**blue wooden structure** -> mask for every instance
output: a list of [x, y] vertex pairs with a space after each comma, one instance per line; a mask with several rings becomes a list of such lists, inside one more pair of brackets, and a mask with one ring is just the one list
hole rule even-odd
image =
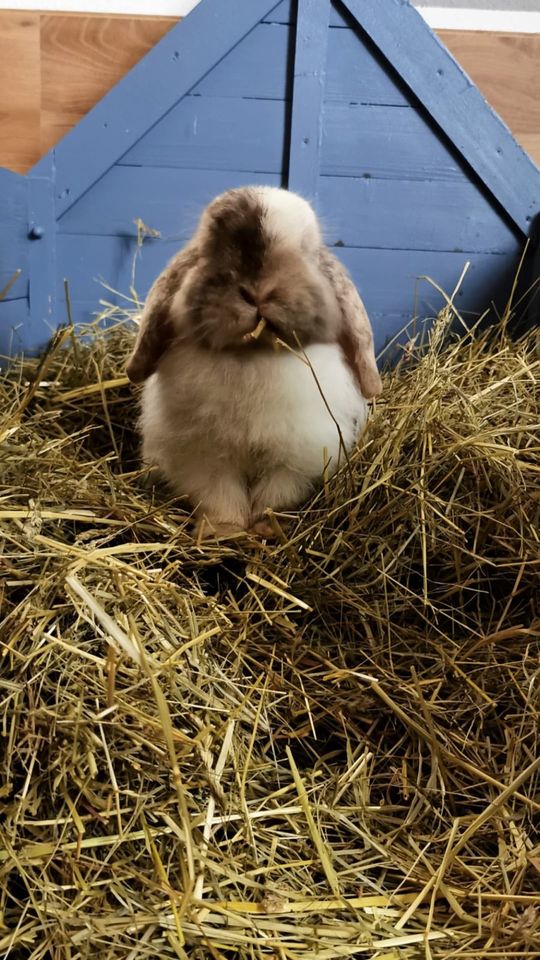
[[507, 292], [532, 221], [540, 209], [540, 172], [407, 0], [203, 0], [25, 177], [0, 170], [0, 292], [16, 277], [0, 302], [0, 353], [38, 349], [66, 315], [64, 279], [68, 279], [74, 321], [87, 321], [99, 308], [99, 298], [115, 299], [102, 285], [103, 280], [121, 295], [130, 292], [139, 218], [161, 236], [147, 239], [137, 259], [135, 285], [141, 297], [174, 250], [191, 234], [203, 204], [224, 188], [251, 183], [282, 184], [303, 194], [315, 202], [330, 243], [350, 270], [371, 313], [378, 349], [414, 316], [432, 316], [443, 302], [434, 287], [419, 278], [427, 275], [451, 292], [467, 260], [471, 265], [458, 299], [462, 311], [481, 311], [494, 298]]

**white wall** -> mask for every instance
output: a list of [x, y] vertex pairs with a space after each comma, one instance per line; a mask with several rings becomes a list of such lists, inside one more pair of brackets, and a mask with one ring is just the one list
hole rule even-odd
[[[412, 0], [429, 24], [436, 29], [461, 29], [540, 33], [540, 0]], [[0, 0], [0, 9], [36, 10], [112, 14], [155, 15], [178, 16], [187, 14], [200, 0]]]

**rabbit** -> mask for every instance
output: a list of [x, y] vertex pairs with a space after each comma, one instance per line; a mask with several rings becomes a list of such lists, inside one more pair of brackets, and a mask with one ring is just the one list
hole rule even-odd
[[324, 245], [318, 221], [311, 205], [297, 194], [277, 187], [256, 186], [230, 189], [213, 200], [203, 212], [195, 235], [168, 265], [150, 288], [126, 373], [133, 383], [144, 383], [140, 421], [143, 461], [163, 476], [176, 496], [188, 498], [194, 509], [199, 536], [225, 537], [249, 530], [268, 536], [272, 533], [264, 512], [289, 510], [303, 503], [324, 476], [335, 472], [343, 461], [343, 448], [353, 448], [367, 421], [367, 401], [381, 393], [381, 381], [375, 359], [371, 326], [361, 300], [345, 268]]

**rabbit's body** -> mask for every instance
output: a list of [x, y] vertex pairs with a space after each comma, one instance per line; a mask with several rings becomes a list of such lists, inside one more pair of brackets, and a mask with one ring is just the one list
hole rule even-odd
[[185, 496], [208, 511], [208, 495], [214, 498], [221, 482], [221, 501], [228, 499], [226, 522], [243, 527], [260, 518], [267, 507], [280, 510], [305, 497], [324, 472], [333, 473], [343, 461], [340, 436], [349, 451], [367, 422], [367, 406], [338, 344], [313, 344], [305, 349], [305, 359], [288, 351], [252, 351], [248, 357], [234, 353], [217, 354], [194, 345], [172, 348], [145, 385], [141, 421], [144, 460], [158, 468], [176, 494]]
[[346, 270], [324, 245], [313, 209], [300, 196], [278, 188], [252, 187], [227, 191], [205, 209], [195, 236], [159, 276], [148, 295], [135, 347], [127, 368], [131, 380], [145, 383], [140, 421], [145, 462], [157, 468], [177, 495], [188, 497], [203, 523], [219, 533], [260, 523], [266, 508], [287, 509], [297, 506], [324, 475], [334, 472], [342, 461], [341, 441], [350, 450], [366, 423], [366, 400], [381, 390], [369, 320]]

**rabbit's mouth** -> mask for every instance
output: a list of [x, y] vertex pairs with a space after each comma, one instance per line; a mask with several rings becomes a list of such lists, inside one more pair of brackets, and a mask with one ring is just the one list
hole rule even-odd
[[251, 346], [258, 345], [266, 347], [275, 345], [276, 341], [281, 340], [283, 336], [282, 332], [275, 323], [264, 316], [258, 315], [256, 324], [254, 328], [246, 333], [242, 338], [244, 343]]

